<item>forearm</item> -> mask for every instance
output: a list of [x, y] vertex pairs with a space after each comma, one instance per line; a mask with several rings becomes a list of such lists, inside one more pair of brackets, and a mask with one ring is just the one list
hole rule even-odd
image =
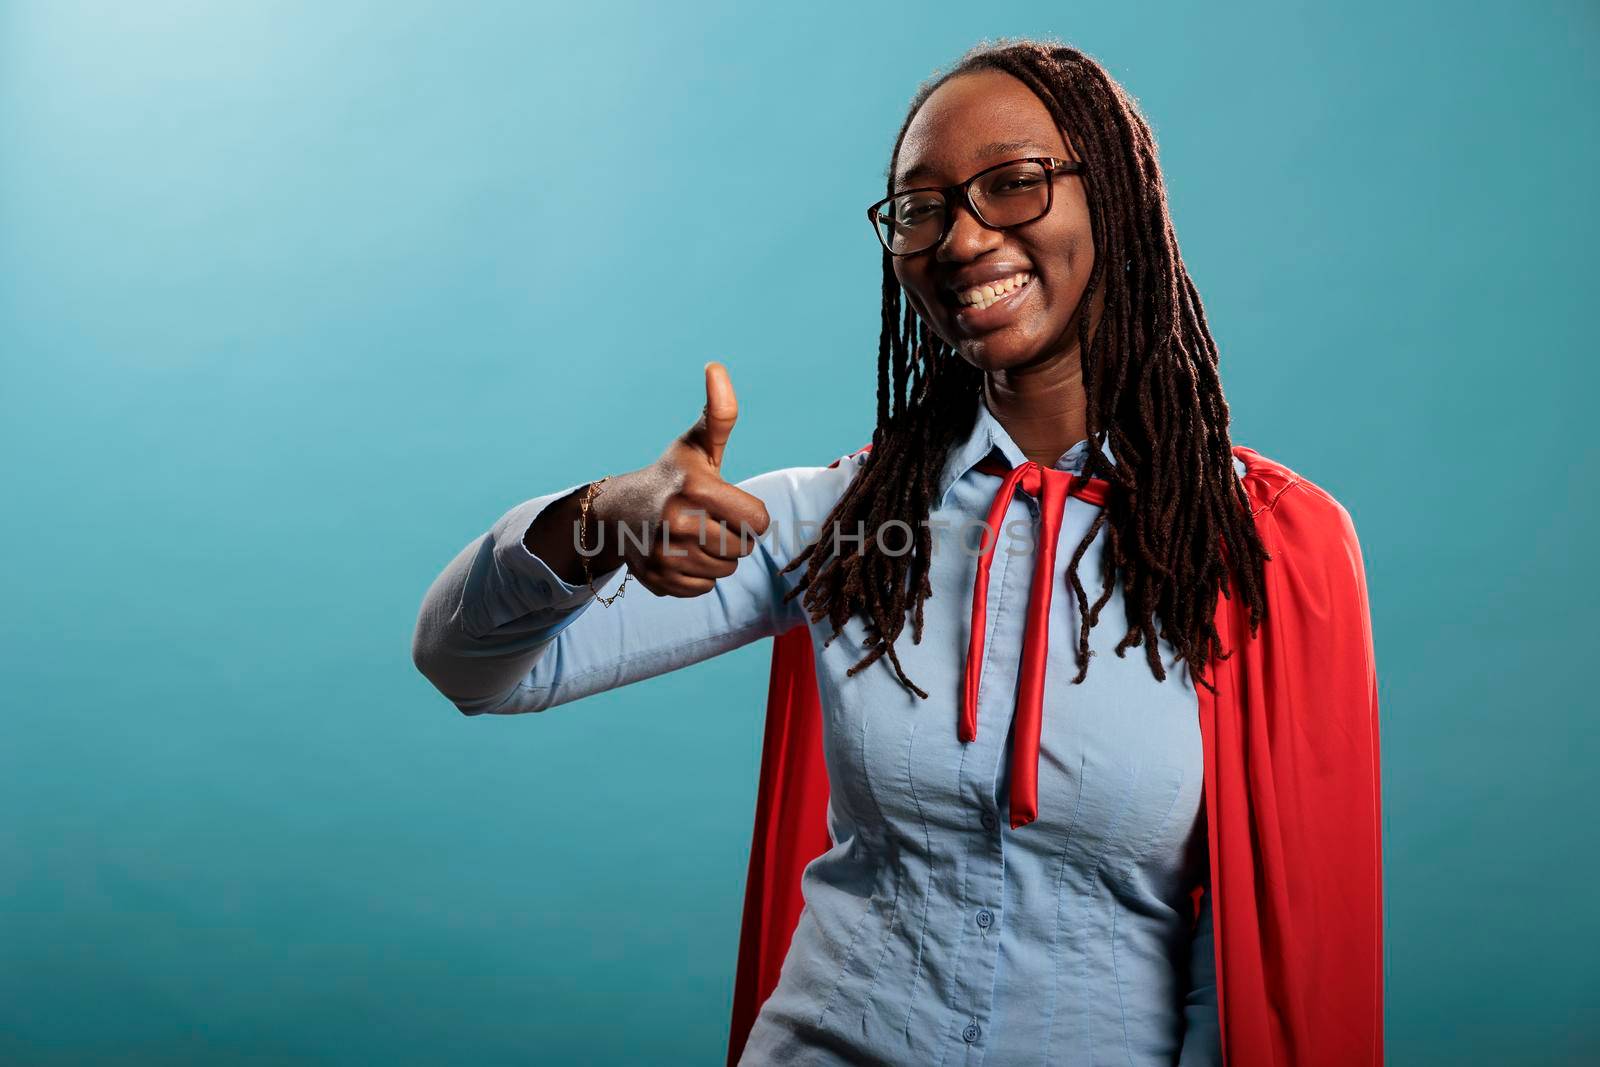
[[[527, 530], [541, 523], [552, 543], [562, 539], [554, 534], [568, 521], [562, 510], [575, 504], [584, 484], [528, 500], [505, 514], [487, 532], [464, 547], [433, 581], [423, 598], [412, 640], [412, 659], [421, 673], [466, 715], [496, 709], [528, 678], [559, 632], [574, 621], [594, 600], [586, 580], [570, 581], [527, 545]], [[618, 573], [620, 562], [596, 560], [590, 562], [597, 588], [603, 588]], [[578, 559], [568, 537], [571, 562]]]

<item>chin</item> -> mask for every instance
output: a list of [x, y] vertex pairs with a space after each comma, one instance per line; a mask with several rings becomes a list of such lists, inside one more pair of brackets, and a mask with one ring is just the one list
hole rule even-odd
[[986, 372], [1015, 369], [1037, 361], [1043, 353], [1044, 345], [1034, 337], [1019, 337], [1012, 331], [996, 331], [992, 333], [971, 338], [962, 337], [955, 340], [954, 347], [960, 357], [977, 368]]

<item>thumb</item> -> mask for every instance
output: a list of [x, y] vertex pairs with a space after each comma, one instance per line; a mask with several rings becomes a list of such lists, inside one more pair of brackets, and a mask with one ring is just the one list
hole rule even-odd
[[738, 414], [738, 406], [731, 380], [724, 365], [715, 360], [705, 364], [706, 403], [700, 420], [691, 432], [691, 438], [705, 453], [713, 465], [720, 470], [725, 448]]

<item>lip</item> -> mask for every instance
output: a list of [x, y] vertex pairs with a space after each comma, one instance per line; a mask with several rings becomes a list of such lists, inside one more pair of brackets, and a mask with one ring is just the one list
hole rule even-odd
[[953, 315], [956, 325], [969, 336], [991, 331], [1009, 324], [1018, 317], [1024, 304], [1031, 296], [1039, 281], [1035, 274], [1029, 282], [1020, 288], [1012, 291], [986, 308], [956, 305]]

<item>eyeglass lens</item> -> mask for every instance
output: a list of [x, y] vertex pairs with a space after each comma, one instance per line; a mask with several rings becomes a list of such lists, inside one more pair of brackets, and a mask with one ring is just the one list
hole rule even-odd
[[[971, 200], [981, 221], [992, 227], [1009, 227], [1039, 218], [1047, 209], [1049, 198], [1049, 174], [1043, 165], [1032, 162], [1019, 162], [982, 174], [970, 187]], [[894, 254], [909, 254], [930, 248], [941, 239], [950, 215], [942, 192], [930, 190], [905, 193], [890, 200], [875, 216], [875, 225], [884, 244]]]

